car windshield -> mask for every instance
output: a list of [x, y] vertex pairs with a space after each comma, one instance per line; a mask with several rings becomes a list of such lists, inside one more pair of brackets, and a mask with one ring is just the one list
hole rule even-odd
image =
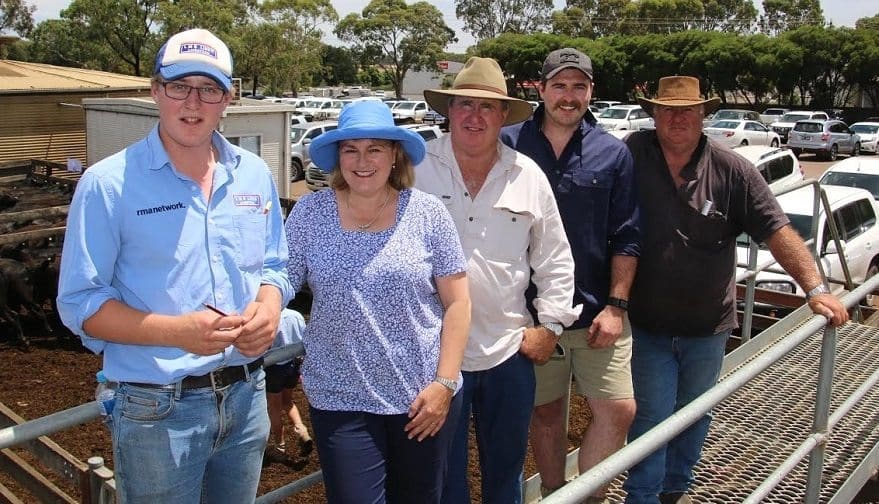
[[727, 110], [722, 110], [715, 113], [713, 117], [714, 120], [727, 119], [737, 119], [741, 118], [742, 114], [743, 113], [735, 111]]
[[823, 184], [860, 188], [865, 189], [872, 193], [875, 198], [879, 198], [879, 175], [874, 175], [863, 173], [837, 172], [830, 171], [825, 173], [819, 182]]
[[412, 109], [416, 106], [416, 102], [402, 102], [398, 104], [396, 108], [398, 109], [405, 110]]
[[782, 117], [781, 122], [794, 122], [805, 119], [809, 119], [809, 114], [795, 113], [787, 113]]
[[765, 110], [764, 115], [783, 115], [785, 110], [781, 109], [774, 109], [770, 108]]
[[855, 124], [849, 128], [856, 133], [863, 134], [876, 134], [879, 129], [879, 125]]
[[739, 125], [741, 121], [721, 120], [719, 121], [715, 121], [708, 127], [712, 128], [727, 129], [736, 129]]
[[620, 119], [625, 119], [630, 111], [627, 109], [607, 108], [600, 114], [599, 118]]
[[308, 130], [304, 128], [300, 128], [293, 127], [291, 130], [291, 143], [295, 144], [299, 142], [305, 135]]
[[819, 133], [823, 131], [823, 126], [821, 123], [805, 122], [799, 122], [795, 124], [794, 129], [795, 131], [802, 132]]

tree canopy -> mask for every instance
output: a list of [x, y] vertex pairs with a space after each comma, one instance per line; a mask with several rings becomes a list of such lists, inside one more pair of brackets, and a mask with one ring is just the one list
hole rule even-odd
[[363, 10], [361, 14], [351, 13], [339, 22], [335, 32], [340, 39], [353, 44], [355, 50], [362, 54], [362, 62], [374, 64], [382, 68], [394, 88], [397, 97], [401, 97], [403, 80], [409, 70], [437, 69], [436, 64], [446, 46], [456, 40], [454, 33], [443, 21], [442, 14], [437, 8], [425, 1], [408, 4], [403, 0], [372, 0]]

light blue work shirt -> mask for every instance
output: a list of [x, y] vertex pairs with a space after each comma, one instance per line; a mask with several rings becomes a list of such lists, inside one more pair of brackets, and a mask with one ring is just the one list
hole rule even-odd
[[88, 168], [80, 179], [70, 207], [62, 257], [57, 307], [64, 324], [82, 338], [83, 344], [92, 351], [104, 354], [104, 371], [108, 380], [168, 384], [190, 375], [202, 375], [222, 365], [241, 365], [253, 360], [229, 345], [222, 354], [199, 356], [177, 347], [120, 344], [94, 338], [85, 333], [82, 324], [112, 298], [140, 311], [175, 316], [204, 309], [203, 303], [210, 303], [224, 311], [241, 313], [254, 300], [262, 283], [279, 288], [285, 306], [292, 294], [285, 267], [288, 255], [277, 191], [268, 167], [258, 156], [233, 145], [215, 131], [212, 141], [219, 154], [209, 204], [204, 199], [197, 183], [174, 168], [160, 139], [157, 125], [146, 138]]

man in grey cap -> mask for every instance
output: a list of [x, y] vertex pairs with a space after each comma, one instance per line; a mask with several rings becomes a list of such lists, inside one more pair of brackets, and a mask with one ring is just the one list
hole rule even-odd
[[[572, 47], [552, 51], [544, 62], [539, 90], [543, 103], [528, 121], [502, 129], [501, 140], [535, 160], [547, 176], [554, 192], [575, 263], [575, 304], [583, 304], [583, 310], [577, 321], [568, 328], [557, 341], [565, 353], [535, 366], [537, 382], [534, 412], [531, 423], [530, 441], [545, 495], [565, 484], [565, 461], [567, 441], [564, 410], [573, 372], [578, 393], [585, 396], [592, 412], [592, 418], [581, 442], [578, 465], [581, 472], [589, 469], [622, 446], [635, 412], [630, 363], [632, 342], [630, 331], [624, 327], [629, 289], [634, 276], [639, 254], [639, 219], [632, 158], [624, 144], [598, 127], [588, 108], [593, 88], [593, 70], [590, 58]], [[603, 491], [586, 499], [588, 503], [605, 501]], [[556, 341], [546, 340], [545, 344], [551, 349]]]

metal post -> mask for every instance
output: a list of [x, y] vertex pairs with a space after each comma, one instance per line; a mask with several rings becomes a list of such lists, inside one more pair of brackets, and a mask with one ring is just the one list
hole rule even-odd
[[92, 456], [87, 461], [89, 472], [90, 498], [89, 504], [104, 504], [108, 502], [113, 502], [113, 499], [105, 499], [103, 495], [103, 488], [106, 481], [113, 479], [113, 472], [104, 466], [104, 459], [99, 456]]
[[821, 442], [816, 445], [809, 458], [809, 466], [805, 500], [806, 504], [812, 504], [818, 502], [822, 481], [822, 475], [830, 411], [837, 339], [837, 333], [835, 328], [827, 325], [824, 331], [818, 380], [813, 427], [812, 432], [818, 434], [825, 434]]

